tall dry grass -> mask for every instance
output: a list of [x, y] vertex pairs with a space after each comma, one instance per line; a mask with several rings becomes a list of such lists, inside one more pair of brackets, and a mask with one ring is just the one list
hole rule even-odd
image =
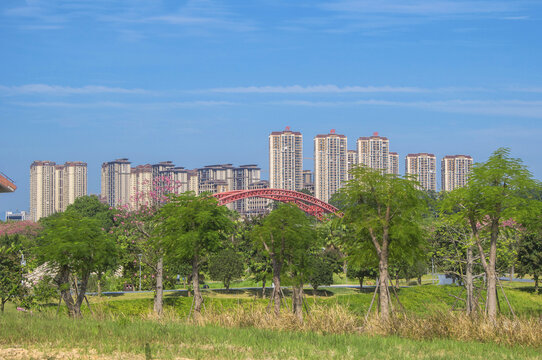
[[200, 315], [191, 318], [188, 322], [199, 325], [215, 325], [225, 327], [250, 327], [265, 329], [339, 334], [346, 333], [356, 333], [368, 335], [394, 335], [406, 338], [421, 340], [434, 339], [451, 339], [463, 341], [469, 341], [492, 342], [511, 346], [518, 345], [542, 348], [542, 318], [513, 319], [503, 316], [499, 317], [495, 324], [483, 316], [470, 317], [463, 313], [454, 312], [438, 313], [427, 316], [406, 315], [402, 314], [392, 317], [390, 321], [384, 322], [376, 315], [371, 316], [367, 320], [348, 311], [345, 307], [338, 305], [331, 306], [313, 305], [302, 323], [292, 312], [285, 311], [278, 317], [264, 309], [253, 309], [240, 307], [232, 311], [224, 312], [218, 309], [210, 308]]
[[[224, 327], [253, 328], [286, 331], [316, 332], [322, 334], [337, 334], [354, 333], [372, 336], [386, 336], [393, 335], [417, 340], [442, 339], [488, 342], [512, 346], [518, 345], [542, 348], [542, 317], [520, 318], [513, 319], [501, 315], [494, 324], [483, 316], [470, 317], [461, 312], [440, 312], [427, 315], [397, 314], [385, 323], [376, 315], [372, 315], [366, 320], [362, 317], [351, 312], [344, 306], [336, 304], [331, 306], [314, 304], [305, 315], [302, 322], [290, 311], [285, 308], [277, 318], [272, 311], [268, 311], [263, 307], [249, 307], [239, 306], [231, 309], [209, 306], [200, 314], [182, 318], [172, 309], [166, 308], [161, 317], [151, 312], [142, 315], [143, 319], [165, 323], [177, 322], [203, 326], [212, 325]], [[123, 322], [134, 321], [134, 317], [103, 312], [95, 308], [93, 317], [101, 320], [110, 319]]]

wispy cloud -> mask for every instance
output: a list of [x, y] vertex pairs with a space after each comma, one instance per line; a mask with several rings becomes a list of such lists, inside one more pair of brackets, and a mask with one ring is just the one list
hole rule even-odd
[[400, 107], [424, 109], [425, 110], [453, 113], [462, 113], [486, 115], [522, 117], [533, 118], [542, 118], [542, 101], [506, 100], [462, 100], [458, 99], [454, 100], [424, 101], [393, 101], [373, 99], [368, 100], [346, 101], [317, 101], [295, 100], [289, 100], [270, 102], [267, 104], [276, 105], [307, 106], [314, 107], [331, 107], [364, 106]]
[[75, 95], [106, 94], [148, 94], [151, 92], [141, 89], [131, 89], [115, 87], [97, 86], [92, 85], [80, 87], [75, 87], [40, 84], [27, 84], [29, 85], [13, 86], [6, 86], [0, 85], [0, 95], [29, 95], [33, 94], [50, 95]]
[[381, 0], [377, 1], [371, 0], [339, 0], [321, 4], [321, 8], [327, 10], [344, 13], [373, 14], [396, 14], [426, 16], [441, 15], [489, 14], [512, 12], [517, 10], [522, 1], [463, 1], [441, 0]]
[[[196, 29], [206, 34], [216, 30], [243, 32], [256, 30], [256, 26], [248, 19], [240, 16], [228, 8], [225, 3], [212, 0], [188, 0], [179, 4], [167, 5], [157, 1], [113, 1], [91, 0], [33, 0], [27, 2], [26, 6], [12, 7], [3, 11], [3, 16], [18, 19], [17, 26], [26, 30], [38, 30], [57, 29], [61, 27], [80, 26], [81, 19], [111, 26], [115, 31], [124, 31], [151, 32], [150, 24], [174, 26], [179, 29], [187, 29], [192, 34], [197, 34]], [[130, 35], [127, 40], [132, 42], [136, 39]]]
[[405, 87], [383, 86], [346, 86], [342, 87], [335, 85], [320, 85], [310, 86], [292, 85], [290, 86], [256, 86], [240, 87], [214, 88], [206, 90], [198, 90], [201, 92], [226, 93], [233, 93], [246, 94], [250, 93], [259, 94], [273, 93], [282, 94], [297, 94], [320, 93], [415, 93], [426, 92], [429, 90], [417, 87]]
[[197, 100], [193, 101], [184, 101], [162, 102], [112, 102], [108, 101], [92, 102], [14, 102], [10, 104], [25, 107], [38, 107], [61, 108], [93, 108], [97, 109], [104, 108], [116, 108], [139, 109], [161, 109], [168, 108], [172, 109], [179, 108], [205, 107], [226, 106], [237, 105], [238, 103], [225, 101], [203, 100]]

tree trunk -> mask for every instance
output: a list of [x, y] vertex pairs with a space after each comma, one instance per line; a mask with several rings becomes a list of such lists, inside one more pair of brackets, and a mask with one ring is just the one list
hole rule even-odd
[[0, 302], [0, 312], [3, 313], [4, 313], [5, 303], [6, 301], [7, 303], [7, 299], [5, 300], [2, 298]]
[[498, 221], [492, 221], [491, 231], [490, 246], [490, 251], [489, 256], [488, 267], [486, 272], [487, 278], [487, 314], [491, 322], [495, 322], [497, 315], [497, 287], [496, 266], [497, 244], [497, 240], [499, 228], [497, 227], [499, 226]]
[[512, 264], [510, 268], [510, 282], [512, 282], [514, 278], [514, 274], [515, 270], [514, 264]]
[[466, 301], [466, 313], [470, 315], [474, 312], [474, 294], [473, 275], [472, 271], [473, 265], [473, 260], [472, 247], [470, 244], [467, 248], [466, 259], [466, 263], [465, 284], [467, 296]]
[[359, 282], [360, 290], [361, 293], [363, 286], [363, 284], [364, 276], [362, 276], [358, 278]]
[[539, 290], [539, 277], [536, 273], [534, 276], [534, 279], [535, 283], [534, 292], [536, 294], [538, 294]]
[[420, 276], [422, 275], [418, 276], [417, 280], [418, 284], [418, 285], [422, 285], [422, 276]]
[[303, 290], [302, 283], [301, 285], [297, 285], [293, 287], [292, 300], [292, 306], [294, 314], [295, 314], [299, 321], [303, 322]]
[[157, 263], [156, 270], [156, 284], [154, 302], [154, 311], [157, 315], [161, 315], [163, 311], [163, 258], [164, 257], [160, 256]]
[[69, 270], [67, 266], [62, 266], [59, 270], [58, 279], [58, 283], [61, 290], [61, 297], [64, 301], [67, 307], [69, 316], [74, 317], [78, 316], [72, 296], [70, 292]]
[[102, 288], [101, 286], [102, 274], [100, 271], [97, 276], [97, 288], [98, 296], [101, 297], [102, 295]]
[[280, 281], [281, 263], [280, 265], [278, 261], [273, 260], [273, 280], [274, 290], [273, 294], [274, 310], [276, 316], [279, 316], [280, 312], [280, 303], [281, 299], [280, 288]]
[[266, 286], [265, 288], [266, 282], [266, 278], [264, 277], [262, 281], [262, 293], [261, 297], [264, 298], [265, 298], [265, 294]]
[[389, 298], [388, 279], [389, 275], [388, 270], [388, 260], [387, 245], [384, 249], [384, 245], [380, 251], [379, 258], [379, 303], [381, 319], [385, 321], [389, 320], [390, 316]]
[[[88, 272], [82, 275], [80, 286], [78, 289], [78, 292], [75, 300], [74, 307], [74, 313], [76, 317], [80, 317], [82, 316], [81, 309], [82, 304], [85, 298], [87, 286], [88, 286], [88, 281], [90, 276], [90, 272]], [[71, 300], [71, 295], [69, 295], [69, 296]]]
[[194, 311], [200, 314], [203, 301], [203, 299], [201, 293], [199, 282], [199, 264], [198, 257], [196, 254], [193, 258], [192, 263], [192, 282], [194, 293]]
[[399, 271], [396, 272], [396, 277], [395, 288], [398, 289], [399, 289]]

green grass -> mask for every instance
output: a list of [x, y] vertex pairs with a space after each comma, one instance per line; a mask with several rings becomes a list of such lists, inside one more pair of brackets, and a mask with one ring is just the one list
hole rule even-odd
[[[456, 286], [422, 285], [424, 286], [403, 287], [398, 290], [398, 295], [401, 302], [408, 314], [425, 315], [437, 312], [445, 312], [452, 308], [459, 309], [464, 305], [451, 295], [465, 297], [461, 292], [461, 287]], [[340, 304], [346, 306], [352, 312], [358, 315], [364, 315], [367, 311], [373, 295], [374, 288], [366, 288], [360, 293], [359, 289], [329, 287], [313, 291], [311, 287], [305, 289], [307, 302], [310, 306], [315, 303], [326, 305]], [[89, 297], [92, 306], [106, 313], [133, 316], [151, 312], [153, 305], [153, 293], [128, 293], [121, 295], [99, 297]], [[265, 307], [268, 303], [268, 299], [271, 289], [267, 293], [267, 299], [260, 299], [260, 290], [243, 290], [227, 291], [209, 289], [203, 291], [206, 306], [211, 306], [227, 310], [239, 305], [257, 307]], [[542, 295], [538, 295], [531, 292], [529, 287], [515, 287], [515, 284], [509, 284], [503, 283], [508, 298], [516, 314], [522, 317], [542, 315]], [[187, 296], [186, 292], [167, 292], [165, 296], [164, 305], [166, 309], [173, 309], [178, 316], [188, 316], [192, 302], [192, 298]], [[509, 315], [508, 305], [499, 290], [499, 301], [503, 313]], [[401, 308], [392, 293], [394, 308]], [[289, 290], [285, 288], [285, 294], [289, 297]], [[88, 312], [87, 308], [83, 305], [83, 311]]]
[[108, 320], [99, 321], [91, 319], [73, 320], [62, 317], [56, 317], [9, 312], [0, 317], [0, 348], [21, 347], [40, 350], [47, 354], [52, 354], [61, 349], [76, 349], [79, 355], [92, 354], [95, 350], [100, 355], [110, 354], [117, 358], [129, 358], [134, 355], [144, 356], [147, 345], [153, 359], [170, 359], [184, 357], [201, 359], [389, 359], [541, 359], [540, 350], [523, 347], [509, 347], [473, 342], [462, 342], [449, 340], [419, 341], [395, 337], [373, 337], [361, 335], [324, 335], [308, 332], [292, 332], [255, 329], [229, 329], [213, 326], [193, 326], [177, 322], [163, 322], [123, 318], [116, 321]]

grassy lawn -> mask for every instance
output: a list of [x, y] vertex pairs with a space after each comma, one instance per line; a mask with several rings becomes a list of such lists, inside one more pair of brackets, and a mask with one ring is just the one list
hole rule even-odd
[[[463, 303], [452, 296], [460, 297], [465, 295], [459, 286], [422, 285], [422, 286], [405, 287], [398, 289], [398, 295], [401, 303], [407, 312], [412, 314], [421, 315], [448, 311], [453, 307], [457, 309], [462, 307]], [[364, 315], [367, 311], [373, 295], [374, 288], [364, 288], [361, 293], [357, 288], [349, 288], [327, 287], [315, 291], [311, 288], [305, 288], [307, 304], [331, 305], [339, 304], [347, 307], [349, 311], [359, 315]], [[89, 297], [92, 306], [96, 307], [101, 311], [126, 315], [141, 315], [152, 311], [153, 293], [127, 293], [101, 297], [93, 296]], [[206, 306], [212, 306], [227, 309], [237, 306], [263, 307], [267, 306], [271, 289], [267, 289], [267, 299], [260, 299], [261, 290], [235, 290], [225, 291], [211, 288], [203, 291]], [[517, 316], [542, 316], [542, 296], [532, 293], [530, 286], [523, 283], [514, 283], [510, 284], [503, 282], [507, 296]], [[187, 296], [187, 292], [166, 292], [165, 297], [165, 308], [173, 309], [179, 316], [187, 316], [193, 299]], [[508, 306], [504, 297], [499, 291], [499, 301], [503, 314], [509, 314]], [[394, 298], [393, 303], [396, 308], [401, 307]], [[285, 288], [285, 295], [289, 297], [289, 290]], [[85, 305], [82, 311], [89, 312]]]
[[540, 349], [521, 347], [508, 347], [491, 344], [447, 340], [419, 341], [390, 336], [386, 337], [358, 335], [325, 335], [309, 332], [297, 332], [277, 331], [247, 328], [224, 328], [213, 326], [195, 326], [174, 322], [164, 322], [136, 319], [103, 320], [99, 321], [88, 318], [74, 321], [63, 317], [53, 317], [49, 315], [31, 315], [10, 311], [0, 317], [0, 358], [10, 359], [9, 354], [25, 349], [33, 358], [58, 359], [65, 357], [99, 359], [107, 358], [116, 359], [132, 358], [175, 359], [183, 358], [200, 359], [476, 359], [541, 359]]

